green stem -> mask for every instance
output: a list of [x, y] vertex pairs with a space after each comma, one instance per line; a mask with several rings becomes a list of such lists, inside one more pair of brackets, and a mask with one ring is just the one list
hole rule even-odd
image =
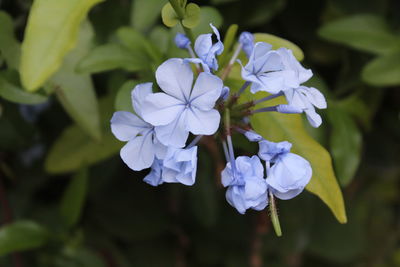
[[169, 0], [170, 3], [174, 10], [177, 15], [181, 25], [186, 35], [190, 40], [191, 42], [191, 46], [193, 47], [195, 40], [194, 41], [194, 36], [192, 30], [184, 26], [182, 22], [185, 17], [185, 6], [181, 6], [180, 1], [178, 0]]
[[281, 229], [276, 205], [274, 197], [272, 193], [271, 192], [269, 193], [270, 197], [270, 201], [269, 205], [270, 211], [271, 220], [276, 234], [278, 237], [282, 236], [282, 232]]

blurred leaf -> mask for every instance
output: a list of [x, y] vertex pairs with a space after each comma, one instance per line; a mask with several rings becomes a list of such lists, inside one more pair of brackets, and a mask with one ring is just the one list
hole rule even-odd
[[360, 97], [358, 93], [356, 93], [352, 95], [335, 103], [335, 107], [336, 106], [341, 109], [355, 117], [365, 128], [369, 129], [371, 126], [371, 118], [374, 111], [371, 106], [372, 105], [367, 105]]
[[372, 15], [356, 15], [344, 18], [325, 24], [319, 29], [318, 34], [322, 37], [328, 40], [346, 45], [356, 49], [377, 54], [384, 54], [399, 48], [400, 44], [400, 37], [395, 35], [390, 31], [388, 26], [384, 19], [380, 17]]
[[194, 28], [192, 29], [195, 36], [206, 33], [212, 32], [210, 25], [211, 22], [216, 28], [219, 28], [222, 24], [223, 19], [221, 14], [220, 13], [216, 8], [209, 6], [202, 6], [200, 12], [200, 21], [198, 25]]
[[164, 27], [160, 26], [157, 26], [151, 31], [150, 36], [150, 40], [154, 43], [156, 43], [159, 50], [164, 54], [166, 54], [169, 48], [170, 40], [170, 35], [169, 30]]
[[115, 102], [114, 107], [115, 105], [115, 110], [120, 111], [126, 111], [133, 112], [131, 93], [134, 88], [138, 83], [139, 82], [131, 80], [127, 80], [121, 87], [118, 91], [117, 96], [116, 94]]
[[159, 64], [162, 60], [162, 56], [158, 48], [154, 45], [145, 37], [141, 33], [134, 29], [129, 27], [122, 27], [117, 30], [117, 36], [123, 45], [130, 49], [134, 53], [136, 57], [141, 57], [140, 61], [148, 62], [147, 64], [150, 65], [150, 64], [146, 55], [150, 57], [153, 61], [153, 63]]
[[61, 68], [51, 79], [49, 83], [54, 87], [57, 97], [70, 116], [91, 136], [97, 140], [101, 138], [100, 120], [96, 95], [90, 76], [78, 74], [75, 71], [76, 66], [83, 56], [86, 55], [91, 48], [91, 42], [93, 35], [93, 31], [90, 24], [84, 23], [79, 34], [79, 39], [76, 48], [67, 55]]
[[136, 71], [145, 68], [144, 60], [142, 60], [129, 50], [121, 45], [113, 43], [97, 46], [92, 50], [79, 62], [77, 69], [78, 72], [83, 73], [94, 73], [111, 70], [115, 69], [120, 68], [124, 69], [128, 71]]
[[45, 168], [48, 173], [64, 173], [74, 171], [93, 164], [108, 158], [115, 154], [117, 154], [123, 144], [116, 139], [111, 133], [110, 128], [109, 120], [112, 114], [112, 103], [111, 99], [108, 98], [100, 100], [100, 108], [102, 116], [102, 125], [104, 133], [101, 141], [95, 141], [82, 131], [80, 127], [73, 125], [66, 128], [51, 147], [45, 161]]
[[60, 212], [67, 226], [70, 227], [74, 226], [78, 221], [81, 215], [86, 196], [88, 180], [89, 178], [88, 171], [85, 167], [76, 173], [70, 180], [68, 186], [64, 192], [61, 202], [60, 208]]
[[159, 17], [162, 8], [166, 2], [165, 0], [135, 0], [132, 5], [131, 18], [131, 25], [136, 29], [140, 31], [144, 31], [149, 29]]
[[38, 104], [47, 101], [47, 97], [43, 96], [39, 94], [35, 94], [27, 92], [15, 85], [9, 82], [1, 75], [0, 76], [0, 96], [7, 100], [15, 103], [30, 104]]
[[[377, 58], [373, 60], [366, 65], [364, 67], [362, 71], [362, 77], [363, 81], [375, 86], [391, 86], [400, 85], [400, 51], [396, 51], [398, 52], [391, 53]], [[400, 43], [397, 48], [400, 49]]]
[[[347, 221], [342, 193], [336, 179], [332, 166], [332, 161], [330, 155], [324, 148], [308, 135], [303, 126], [301, 116], [296, 114], [291, 115], [272, 112], [256, 114], [251, 117], [251, 124], [255, 131], [260, 134], [266, 139], [275, 142], [288, 141], [293, 144], [292, 152], [298, 154], [308, 160], [312, 166], [313, 174], [312, 179], [306, 187], [306, 189], [315, 194], [329, 207], [337, 219], [341, 223], [346, 223]], [[268, 101], [267, 105], [271, 106], [283, 103], [283, 97]], [[249, 100], [254, 98], [252, 94], [246, 91], [247, 99]], [[264, 107], [261, 103], [257, 108]], [[261, 97], [266, 94], [258, 94]]]
[[185, 27], [190, 28], [190, 29], [195, 27], [199, 24], [200, 20], [200, 7], [197, 5], [193, 3], [189, 3], [186, 7], [186, 10], [185, 17], [182, 21], [182, 23]]
[[12, 19], [6, 12], [0, 10], [0, 54], [5, 60], [7, 64], [10, 68], [18, 69], [20, 57], [21, 49], [19, 41], [15, 38], [14, 31], [14, 27]]
[[13, 252], [26, 250], [33, 249], [40, 247], [45, 244], [48, 238], [48, 233], [43, 227], [32, 221], [24, 221], [20, 220], [10, 224], [5, 225], [0, 228], [0, 256]]
[[227, 62], [228, 64], [228, 56], [231, 51], [232, 47], [233, 48], [237, 32], [238, 28], [238, 25], [236, 24], [232, 24], [228, 29], [225, 35], [223, 42], [224, 46], [224, 50], [223, 52], [218, 59], [220, 63], [221, 69]]
[[285, 39], [276, 36], [271, 34], [261, 33], [256, 33], [254, 34], [255, 40], [255, 42], [264, 42], [268, 43], [272, 45], [272, 49], [277, 49], [283, 47], [290, 49], [293, 53], [297, 60], [301, 61], [304, 59], [304, 55], [302, 50], [295, 44]]
[[56, 1], [40, 0], [35, 0], [30, 11], [27, 27], [25, 30], [25, 37], [22, 45], [21, 66], [20, 70], [22, 82], [25, 88], [29, 91], [35, 91], [54, 73], [58, 70], [62, 63], [64, 56], [75, 46], [79, 31], [79, 26], [92, 6], [103, 0], [60, 0]]
[[162, 9], [161, 14], [162, 20], [164, 24], [168, 27], [174, 27], [179, 21], [179, 19], [172, 6], [169, 2], [167, 3], [166, 3]]
[[330, 143], [330, 148], [331, 150], [335, 168], [339, 182], [344, 186], [348, 185], [352, 180], [359, 166], [361, 158], [362, 136], [357, 126], [348, 113], [336, 107], [332, 106], [328, 110], [328, 116], [332, 129]]
[[244, 19], [244, 21], [245, 25], [252, 26], [257, 26], [261, 24], [265, 23], [273, 18], [277, 13], [283, 9], [286, 3], [286, 0], [270, 0], [268, 1], [260, 1], [257, 5], [253, 5], [252, 11], [245, 21]]

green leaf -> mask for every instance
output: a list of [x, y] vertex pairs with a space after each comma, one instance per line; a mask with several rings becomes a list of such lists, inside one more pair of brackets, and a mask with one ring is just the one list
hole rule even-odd
[[391, 86], [400, 85], [400, 51], [398, 51], [393, 53], [382, 56], [375, 59], [370, 62], [363, 68], [362, 73], [362, 78], [365, 82], [375, 86]]
[[351, 182], [360, 163], [361, 158], [362, 136], [357, 126], [348, 113], [332, 105], [328, 110], [328, 116], [332, 129], [330, 143], [330, 147], [336, 172], [340, 183], [345, 186]]
[[159, 17], [162, 9], [166, 1], [164, 0], [135, 0], [132, 5], [131, 18], [131, 25], [136, 29], [142, 32], [149, 29], [156, 21]]
[[224, 46], [224, 50], [220, 57], [218, 58], [222, 69], [222, 68], [228, 61], [228, 55], [229, 55], [234, 44], [234, 43], [238, 28], [238, 25], [236, 24], [232, 24], [228, 29], [225, 35], [223, 42]]
[[9, 224], [5, 225], [0, 228], [0, 256], [6, 255], [6, 254], [18, 251], [33, 249], [40, 247], [45, 244], [48, 238], [48, 232], [43, 227], [32, 221], [23, 220]]
[[9, 82], [3, 77], [0, 74], [0, 96], [7, 100], [15, 103], [28, 104], [39, 104], [44, 102], [47, 101], [47, 97], [37, 94], [30, 93], [25, 91], [21, 88], [20, 88]]
[[67, 55], [61, 68], [51, 79], [50, 83], [54, 88], [58, 99], [70, 116], [91, 136], [98, 141], [101, 137], [100, 119], [97, 100], [94, 88], [90, 76], [88, 75], [77, 74], [75, 70], [77, 63], [81, 60], [83, 56], [87, 54], [91, 47], [91, 42], [93, 35], [93, 31], [89, 23], [84, 23], [81, 28], [80, 35], [76, 48]]
[[392, 33], [383, 18], [372, 15], [356, 15], [354, 16], [346, 17], [326, 24], [319, 29], [318, 34], [322, 37], [330, 41], [337, 42], [359, 50], [376, 54], [385, 54], [399, 48], [400, 42], [400, 38]]
[[68, 186], [64, 192], [61, 202], [60, 209], [60, 213], [64, 220], [67, 226], [70, 227], [74, 226], [78, 221], [81, 215], [83, 206], [86, 198], [87, 190], [87, 186], [89, 177], [88, 173], [88, 169], [84, 168], [76, 173], [72, 178]]
[[168, 27], [173, 27], [178, 24], [179, 20], [179, 19], [172, 6], [170, 3], [166, 3], [168, 4], [165, 4], [163, 8], [162, 7], [161, 15], [163, 23]]
[[111, 43], [96, 47], [92, 50], [79, 62], [77, 69], [78, 72], [83, 73], [94, 73], [116, 69], [120, 68], [129, 71], [135, 71], [143, 69], [145, 67], [144, 60], [142, 60], [129, 50], [121, 45], [119, 44]]
[[264, 42], [268, 43], [272, 45], [272, 49], [277, 49], [283, 47], [290, 49], [293, 53], [297, 60], [302, 61], [304, 58], [304, 54], [302, 50], [295, 44], [285, 39], [276, 36], [271, 34], [263, 33], [256, 33], [254, 34], [255, 42]]
[[3, 11], [0, 11], [0, 54], [5, 60], [7, 64], [10, 68], [18, 69], [20, 59], [21, 47], [19, 41], [15, 38], [14, 31], [14, 27], [12, 19], [8, 14]]
[[107, 98], [100, 100], [100, 108], [102, 115], [102, 128], [104, 132], [101, 141], [92, 140], [80, 127], [73, 125], [65, 129], [52, 146], [45, 160], [45, 168], [48, 173], [65, 173], [77, 170], [91, 165], [106, 159], [118, 153], [123, 144], [116, 139], [111, 133], [109, 121], [112, 115], [113, 106], [112, 99]]
[[41, 87], [48, 78], [58, 70], [62, 63], [64, 57], [75, 45], [78, 37], [79, 27], [86, 16], [91, 7], [103, 0], [60, 0], [56, 1], [40, 0], [35, 0], [29, 13], [28, 23], [25, 32], [25, 37], [22, 46], [21, 64], [20, 69], [22, 82], [25, 88], [29, 91], [34, 91]]
[[159, 50], [164, 54], [166, 54], [168, 51], [170, 47], [170, 43], [171, 41], [169, 29], [166, 28], [162, 26], [157, 26], [151, 31], [150, 36], [150, 40], [154, 43], [156, 43]]
[[186, 6], [186, 10], [185, 17], [182, 21], [183, 26], [184, 26], [191, 29], [192, 28], [196, 27], [199, 24], [200, 20], [200, 7], [197, 5], [193, 3], [190, 3]]
[[135, 57], [138, 57], [137, 61], [143, 62], [144, 65], [147, 61], [147, 66], [150, 66], [149, 57], [152, 61], [158, 65], [161, 64], [163, 58], [162, 57], [161, 53], [158, 48], [154, 45], [142, 34], [136, 30], [130, 27], [122, 27], [117, 30], [117, 36], [123, 45], [129, 49], [133, 53], [135, 53]]
[[[298, 154], [308, 160], [312, 166], [313, 174], [312, 178], [306, 189], [316, 195], [330, 208], [337, 219], [341, 223], [346, 223], [347, 221], [343, 198], [341, 191], [336, 179], [332, 166], [332, 161], [330, 155], [324, 148], [308, 135], [303, 126], [301, 116], [296, 114], [291, 115], [272, 112], [254, 114], [251, 118], [251, 123], [254, 130], [268, 140], [276, 142], [288, 141], [293, 144], [292, 152]], [[283, 103], [283, 97], [268, 101], [267, 105], [270, 106]], [[252, 94], [247, 91], [246, 94], [249, 101], [254, 98]], [[267, 94], [259, 94], [260, 98]], [[261, 103], [257, 108], [264, 107]]]
[[212, 31], [210, 24], [211, 23], [217, 28], [218, 28], [222, 25], [223, 19], [221, 14], [216, 8], [209, 6], [202, 6], [200, 10], [200, 21], [196, 27], [192, 29], [195, 36], [199, 35], [200, 34], [208, 33]]
[[125, 111], [134, 112], [133, 109], [132, 102], [131, 93], [134, 88], [138, 83], [137, 81], [129, 80], [128, 79], [121, 87], [118, 91], [118, 92], [115, 99], [115, 109], [118, 111]]

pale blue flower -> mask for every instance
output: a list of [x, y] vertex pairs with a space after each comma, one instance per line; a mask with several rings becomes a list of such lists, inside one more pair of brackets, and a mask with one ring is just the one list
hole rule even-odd
[[177, 47], [183, 49], [187, 49], [189, 47], [191, 43], [189, 39], [186, 35], [181, 33], [177, 33], [174, 40]]
[[226, 187], [228, 187], [226, 194], [226, 198], [229, 204], [237, 209], [239, 213], [244, 214], [247, 209], [262, 210], [268, 205], [268, 187], [265, 179], [264, 178], [264, 169], [258, 157], [256, 156], [251, 157], [241, 156], [234, 161], [235, 166], [231, 167], [231, 163], [227, 163], [226, 167], [222, 172], [222, 184]]
[[177, 148], [169, 147], [163, 163], [162, 181], [169, 183], [181, 183], [190, 186], [194, 184], [195, 182], [197, 167], [197, 146], [193, 146], [193, 147], [185, 149], [181, 149]]
[[312, 76], [312, 72], [302, 67], [300, 63], [295, 58], [290, 50], [285, 48], [281, 48], [277, 50], [271, 50], [272, 46], [266, 43], [258, 42], [255, 45], [248, 62], [245, 67], [242, 67], [242, 75], [243, 79], [252, 83], [250, 92], [255, 93], [259, 91], [265, 91], [272, 94], [276, 94], [282, 91], [292, 88], [296, 88], [300, 86], [300, 84], [306, 81]]
[[309, 182], [311, 178], [312, 174], [312, 169], [308, 161], [298, 155], [291, 153], [285, 153], [280, 155], [274, 160], [274, 164], [268, 171], [267, 182], [269, 189], [276, 197], [285, 200], [293, 198], [302, 192], [305, 187]]
[[284, 93], [289, 105], [297, 108], [305, 112], [308, 120], [313, 127], [318, 127], [322, 122], [320, 115], [316, 113], [315, 108], [323, 109], [327, 108], [327, 104], [325, 98], [321, 92], [315, 88], [311, 87], [300, 86], [300, 87], [292, 89], [285, 90]]
[[312, 170], [308, 161], [296, 154], [290, 153], [290, 151], [292, 144], [286, 141], [277, 143], [264, 140], [258, 143], [260, 148], [258, 156], [266, 161], [268, 167], [272, 162], [273, 166], [267, 169], [267, 182], [269, 190], [277, 197], [281, 199], [290, 199], [301, 193], [310, 180], [312, 175]]
[[217, 29], [211, 24], [210, 25], [214, 32], [217, 38], [217, 42], [213, 45], [212, 39], [212, 35], [211, 33], [199, 35], [195, 42], [194, 49], [197, 55], [201, 62], [197, 61], [194, 63], [201, 63], [207, 66], [211, 69], [216, 70], [218, 69], [218, 64], [216, 56], [221, 54], [224, 49], [223, 43], [221, 42], [220, 35]]
[[262, 160], [267, 161], [273, 163], [281, 156], [285, 154], [289, 153], [290, 150], [292, 146], [292, 144], [286, 141], [281, 142], [277, 143], [273, 142], [263, 139], [263, 140], [259, 142], [259, 151], [258, 155]]
[[221, 79], [209, 73], [200, 73], [193, 87], [193, 73], [189, 65], [181, 59], [174, 58], [168, 60], [158, 67], [156, 74], [156, 80], [163, 92], [150, 94], [144, 100], [142, 110], [142, 116], [145, 121], [155, 126], [155, 130], [157, 138], [161, 143], [167, 146], [182, 147], [184, 146], [190, 132], [196, 135], [211, 135], [215, 133], [219, 127], [220, 115], [218, 111], [214, 108], [216, 100], [220, 97], [223, 84]]
[[250, 33], [245, 31], [246, 32], [242, 32], [239, 37], [239, 43], [241, 44], [242, 48], [242, 49], [249, 58], [251, 54], [254, 46], [254, 38], [253, 34]]
[[259, 142], [263, 140], [264, 140], [262, 136], [253, 131], [244, 131], [243, 133], [248, 140], [252, 142]]
[[272, 94], [276, 94], [285, 88], [285, 80], [291, 80], [295, 75], [291, 72], [284, 71], [284, 66], [282, 62], [281, 57], [277, 51], [271, 50], [272, 46], [263, 42], [257, 42], [254, 47], [248, 62], [244, 68], [242, 65], [242, 78], [247, 81], [252, 83], [251, 86], [251, 92], [255, 93], [259, 91], [266, 91]]
[[132, 93], [133, 106], [135, 111], [139, 116], [129, 112], [123, 111], [115, 112], [111, 120], [111, 129], [116, 138], [122, 141], [127, 141], [128, 143], [121, 149], [120, 154], [123, 161], [132, 169], [138, 171], [150, 167], [153, 163], [155, 155], [165, 153], [165, 147], [156, 139], [155, 134], [154, 127], [140, 118], [142, 111], [142, 103], [145, 97], [151, 93], [151, 83], [144, 83], [136, 86]]
[[228, 99], [230, 92], [230, 88], [226, 86], [224, 86], [221, 92], [221, 94], [220, 98], [225, 101]]
[[155, 158], [153, 164], [152, 164], [150, 173], [143, 179], [143, 181], [153, 186], [157, 186], [163, 183], [162, 177], [163, 161], [159, 159]]

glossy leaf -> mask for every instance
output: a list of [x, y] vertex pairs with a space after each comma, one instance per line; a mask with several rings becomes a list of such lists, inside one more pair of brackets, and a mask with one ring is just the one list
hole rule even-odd
[[94, 73], [116, 69], [120, 68], [129, 71], [136, 71], [142, 69], [146, 66], [145, 61], [138, 57], [128, 49], [118, 44], [111, 43], [96, 47], [92, 50], [79, 62], [77, 69], [78, 72], [83, 73]]
[[377, 54], [384, 54], [399, 48], [400, 42], [400, 37], [393, 34], [390, 30], [386, 22], [383, 18], [372, 15], [353, 15], [355, 16], [346, 17], [326, 24], [320, 28], [318, 32], [320, 36], [330, 41], [337, 42], [360, 50]]
[[2, 256], [13, 252], [26, 250], [38, 248], [45, 244], [48, 239], [48, 235], [47, 231], [43, 227], [32, 221], [23, 220], [25, 221], [17, 221], [11, 224], [3, 225], [0, 229], [0, 256]]
[[360, 163], [361, 158], [362, 136], [356, 124], [349, 114], [342, 110], [331, 106], [328, 111], [328, 117], [332, 128], [330, 142], [330, 147], [338, 179], [343, 186], [345, 186], [351, 182]]
[[44, 102], [47, 101], [47, 97], [44, 96], [39, 94], [35, 94], [27, 92], [21, 88], [13, 84], [0, 75], [0, 96], [7, 100], [15, 103], [26, 104], [39, 104]]
[[14, 31], [14, 27], [12, 19], [6, 12], [0, 10], [0, 53], [10, 68], [18, 69], [20, 57], [21, 49], [20, 44], [15, 37]]
[[101, 137], [100, 120], [97, 100], [94, 88], [90, 76], [88, 75], [77, 74], [75, 71], [76, 66], [83, 56], [87, 54], [91, 47], [91, 42], [93, 35], [93, 31], [89, 23], [85, 23], [81, 29], [78, 43], [76, 48], [68, 54], [61, 69], [51, 78], [50, 84], [55, 90], [57, 97], [69, 115], [92, 137], [98, 141]]
[[[396, 52], [379, 57], [373, 60], [366, 65], [364, 67], [362, 71], [362, 77], [363, 81], [375, 86], [391, 86], [400, 85], [400, 51]], [[399, 47], [400, 50], [400, 44]]]
[[159, 17], [162, 8], [166, 2], [165, 0], [135, 0], [132, 4], [131, 18], [130, 19], [132, 27], [140, 31], [144, 31], [149, 29], [156, 21]]
[[29, 13], [28, 23], [25, 32], [25, 37], [22, 45], [21, 66], [20, 70], [22, 82], [25, 88], [29, 91], [35, 91], [44, 84], [46, 80], [60, 68], [64, 57], [75, 45], [78, 37], [79, 27], [86, 16], [91, 7], [103, 0], [60, 0], [56, 1], [40, 0], [35, 0]]
[[255, 40], [255, 42], [264, 42], [268, 43], [272, 45], [272, 49], [277, 49], [283, 47], [287, 48], [292, 50], [293, 54], [296, 58], [297, 60], [302, 61], [304, 58], [304, 54], [302, 50], [295, 44], [287, 40], [277, 36], [271, 34], [263, 33], [256, 33], [254, 34]]
[[186, 10], [185, 17], [182, 21], [182, 23], [185, 27], [190, 28], [190, 29], [195, 27], [199, 24], [200, 20], [200, 7], [197, 5], [193, 3], [189, 3], [186, 7]]
[[89, 176], [88, 169], [84, 168], [76, 173], [71, 179], [64, 193], [61, 201], [60, 210], [61, 216], [63, 217], [65, 224], [69, 227], [74, 226], [78, 221], [81, 215], [84, 203], [86, 198], [88, 183]]
[[179, 19], [172, 6], [170, 3], [166, 3], [168, 4], [165, 4], [163, 8], [162, 7], [161, 15], [163, 23], [168, 27], [173, 27], [178, 24], [179, 20]]

